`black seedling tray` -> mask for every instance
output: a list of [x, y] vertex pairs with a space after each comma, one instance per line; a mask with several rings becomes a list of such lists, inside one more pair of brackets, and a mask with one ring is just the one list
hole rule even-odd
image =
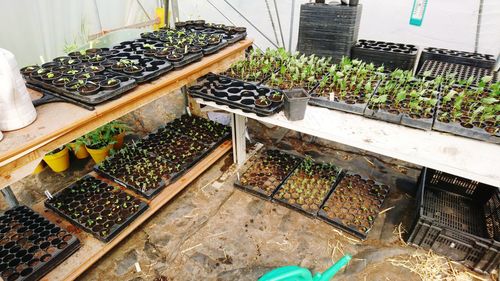
[[427, 47], [422, 51], [418, 65], [418, 71], [426, 60], [431, 60], [440, 61], [452, 63], [460, 64], [489, 69], [493, 69], [496, 63], [496, 59], [493, 55], [487, 54], [476, 53], [454, 50], [445, 49], [441, 48]]
[[38, 280], [75, 252], [80, 246], [80, 241], [70, 233], [52, 223], [26, 206], [19, 206], [5, 212], [0, 218], [0, 275], [3, 280]]
[[350, 57], [373, 63], [376, 65], [383, 65], [388, 69], [392, 70], [396, 69], [413, 70], [418, 50], [415, 45], [398, 43], [369, 40], [365, 40], [361, 39], [353, 46]]
[[[309, 104], [312, 105], [341, 111], [361, 115], [363, 115], [371, 97], [368, 100], [368, 102], [360, 103], [356, 102], [352, 104], [342, 100], [330, 100], [329, 98], [321, 96], [316, 93], [311, 93], [310, 96]], [[380, 80], [376, 85], [374, 89], [374, 93], [376, 92], [377, 88], [380, 83]]]
[[147, 49], [144, 45], [150, 45], [154, 46], [158, 51], [165, 47], [169, 47], [169, 44], [164, 42], [159, 42], [156, 40], [143, 38], [141, 39], [137, 39], [133, 41], [129, 41], [123, 42], [119, 45], [126, 47], [122, 51], [130, 52], [159, 60], [163, 60], [168, 62], [172, 64], [174, 68], [180, 68], [199, 60], [204, 56], [202, 52], [193, 53], [191, 52], [187, 54], [183, 55], [182, 60], [178, 61], [174, 61], [170, 60], [165, 57], [160, 57], [156, 55], [149, 55], [143, 51]]
[[130, 47], [131, 41], [125, 41], [114, 47], [112, 49], [119, 51], [118, 53], [113, 55], [112, 58], [115, 62], [119, 62], [121, 60], [132, 61], [134, 65], [144, 67], [143, 71], [134, 74], [130, 73], [127, 73], [123, 70], [116, 69], [111, 66], [111, 71], [134, 78], [138, 83], [142, 83], [150, 81], [155, 79], [171, 70], [173, 66], [170, 62], [146, 56], [143, 54], [138, 54]]
[[[463, 127], [460, 123], [456, 122], [452, 122], [446, 123], [438, 120], [440, 119], [436, 118], [433, 125], [432, 130], [449, 133], [456, 135], [479, 140], [496, 144], [500, 144], [500, 132], [498, 132], [494, 135], [490, 134], [483, 129], [474, 126], [470, 128]], [[438, 109], [436, 117], [442, 112]]]
[[[107, 79], [113, 78], [119, 81], [119, 84], [112, 89], [103, 89], [103, 86], [95, 93], [89, 95], [80, 93], [79, 91], [67, 89], [64, 85], [58, 86], [52, 83], [57, 79], [50, 81], [42, 79], [37, 73], [38, 69], [28, 75], [25, 74], [24, 77], [27, 83], [64, 96], [87, 104], [95, 105], [119, 96], [137, 86], [136, 80], [124, 75], [119, 75], [110, 71], [108, 71], [106, 67], [102, 72], [95, 74], [90, 72], [86, 72], [84, 64], [72, 65], [71, 69], [82, 72], [75, 75], [63, 75], [59, 78], [67, 78], [71, 81], [87, 81], [97, 84]], [[42, 68], [50, 72], [62, 66], [59, 62], [52, 62], [55, 63]], [[90, 73], [91, 77], [82, 79], [76, 78], [76, 77], [85, 73]], [[90, 67], [90, 63], [86, 68]], [[23, 71], [26, 67], [22, 69]]]
[[423, 64], [417, 75], [423, 77], [425, 72], [429, 72], [430, 76], [428, 77], [434, 78], [438, 76], [446, 77], [447, 74], [455, 73], [455, 78], [458, 80], [466, 80], [472, 77], [476, 78], [472, 85], [475, 86], [483, 77], [487, 76], [491, 76], [492, 80], [488, 84], [495, 83], [498, 79], [498, 73], [493, 71], [489, 69], [447, 62], [430, 60], [426, 60]]
[[[240, 179], [235, 182], [234, 185], [239, 188], [253, 195], [255, 195], [269, 201], [275, 192], [292, 173], [303, 159], [277, 150], [266, 150], [260, 154], [250, 166], [241, 174]], [[277, 172], [276, 169], [283, 169], [280, 165], [275, 163], [271, 165], [272, 173], [271, 175], [266, 175], [262, 169], [260, 173], [250, 177], [250, 183], [242, 184], [242, 181], [246, 174], [252, 172], [259, 171], [259, 165], [264, 161], [271, 161], [274, 157], [280, 157], [280, 160], [285, 160], [290, 159], [290, 161], [294, 161], [288, 171], [283, 171], [282, 175], [272, 172]], [[271, 192], [267, 192], [255, 184], [255, 177], [261, 177], [263, 182], [259, 184], [265, 184], [265, 182], [270, 181], [270, 185], [274, 183], [274, 187]]]
[[[347, 172], [325, 201], [318, 213], [318, 217], [324, 221], [334, 226], [344, 230], [363, 240], [367, 238], [368, 233], [372, 227], [379, 212], [389, 191], [389, 187], [367, 178]], [[352, 206], [359, 202], [361, 198], [368, 201], [369, 206]], [[334, 206], [338, 208], [337, 212], [331, 216], [328, 215], [328, 210]], [[362, 220], [355, 217], [358, 215], [368, 216], [365, 219], [366, 226], [361, 226]], [[361, 188], [351, 186], [354, 184], [360, 184]], [[349, 201], [341, 202], [349, 197], [346, 196], [350, 196]], [[355, 193], [360, 196], [355, 199]], [[348, 189], [347, 194], [343, 192]], [[343, 199], [339, 197], [344, 195]]]
[[488, 274], [497, 269], [500, 262], [500, 194], [499, 188], [424, 167], [419, 179], [417, 195], [417, 207], [414, 213], [414, 219], [411, 230], [408, 235], [407, 240], [408, 244], [418, 246], [457, 261], [470, 268], [483, 274]]
[[[129, 145], [111, 157], [109, 157], [101, 164], [94, 166], [94, 170], [121, 185], [124, 186], [149, 199], [154, 197], [157, 194], [165, 187], [172, 183], [212, 151], [219, 146], [230, 137], [230, 130], [224, 126], [202, 118], [196, 117], [183, 116], [150, 134], [140, 141]], [[115, 161], [115, 157], [119, 161], [126, 161], [133, 165], [141, 162], [146, 157], [153, 165], [160, 166], [170, 171], [160, 176], [160, 180], [156, 186], [145, 189], [122, 180], [102, 166]], [[185, 142], [203, 148], [190, 158], [176, 158], [164, 153], [171, 147], [175, 147], [177, 142], [181, 140]], [[209, 129], [202, 124], [203, 120], [208, 124], [222, 128], [227, 132], [219, 136], [217, 140], [206, 136], [210, 133]], [[205, 130], [196, 135], [201, 138], [195, 141], [189, 137], [190, 130], [185, 127], [179, 126], [179, 124], [184, 124], [191, 122], [197, 123], [194, 127]], [[138, 155], [139, 151], [136, 148], [147, 150], [147, 155]], [[130, 155], [131, 159], [124, 160], [125, 154]], [[186, 163], [180, 165], [179, 161], [189, 159]], [[116, 157], [122, 157], [121, 160]], [[127, 166], [122, 165], [124, 169]], [[154, 169], [160, 167], [151, 167]]]
[[258, 97], [263, 96], [270, 97], [272, 93], [280, 91], [260, 86], [230, 78], [217, 75], [211, 73], [198, 80], [198, 85], [192, 86], [188, 89], [190, 95], [221, 104], [226, 105], [232, 108], [237, 108], [247, 112], [255, 113], [259, 116], [270, 116], [280, 111], [283, 107], [283, 103], [276, 104], [272, 104], [267, 108], [260, 108], [256, 106], [254, 102]]
[[222, 39], [226, 40], [229, 44], [233, 44], [245, 38], [246, 38], [247, 34], [246, 32], [235, 33], [231, 33], [224, 30], [224, 29], [219, 28], [207, 27], [206, 25], [202, 28], [197, 27], [193, 26], [189, 26], [185, 28], [188, 29], [193, 32], [203, 33], [208, 34], [222, 34]]
[[[71, 185], [55, 194], [53, 198], [45, 200], [45, 206], [92, 235], [104, 242], [109, 242], [149, 207], [147, 204], [131, 195], [118, 188], [113, 187], [90, 175], [87, 175]], [[97, 221], [103, 221], [98, 224]]]
[[[318, 212], [320, 208], [324, 203], [333, 188], [338, 184], [339, 180], [343, 177], [343, 173], [341, 169], [335, 166], [335, 171], [336, 177], [334, 181], [330, 183], [328, 188], [320, 202], [316, 202], [317, 208], [316, 210], [307, 209], [303, 208], [300, 204], [294, 202], [290, 202], [287, 198], [278, 198], [278, 194], [281, 190], [286, 188], [287, 183], [293, 181], [294, 176], [301, 171], [302, 167], [306, 160], [304, 160], [293, 172], [292, 174], [287, 177], [287, 178], [274, 193], [272, 197], [272, 201], [276, 202], [286, 207], [290, 208], [299, 212], [307, 216], [312, 218], [316, 217]], [[316, 163], [313, 165], [322, 165]]]

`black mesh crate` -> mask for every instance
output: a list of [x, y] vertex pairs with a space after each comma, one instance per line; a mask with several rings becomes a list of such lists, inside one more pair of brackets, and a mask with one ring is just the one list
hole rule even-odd
[[500, 193], [498, 188], [427, 168], [423, 168], [419, 181], [417, 197], [417, 209], [412, 229], [407, 240], [409, 244], [427, 249], [431, 249], [436, 253], [446, 256], [481, 273], [489, 273], [498, 267], [500, 260], [500, 205]]

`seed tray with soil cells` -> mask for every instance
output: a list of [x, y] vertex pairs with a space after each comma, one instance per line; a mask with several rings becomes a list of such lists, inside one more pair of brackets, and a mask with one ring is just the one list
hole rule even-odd
[[251, 112], [261, 116], [270, 116], [280, 111], [283, 106], [283, 94], [281, 91], [265, 87], [259, 86], [247, 82], [216, 75], [211, 73], [198, 80], [198, 84], [190, 87], [189, 90], [190, 95], [221, 104], [226, 105], [232, 108], [238, 108], [246, 112]]
[[373, 64], [368, 64], [359, 60], [354, 60], [344, 57], [339, 64], [331, 66], [327, 75], [323, 77], [309, 100], [309, 104], [361, 115], [362, 115], [371, 97], [375, 91], [380, 81], [384, 78], [383, 71], [383, 67], [376, 68]]
[[184, 115], [165, 125], [165, 129], [177, 132], [186, 136], [193, 141], [197, 141], [211, 147], [217, 147], [231, 136], [231, 128], [216, 122], [207, 119], [192, 115]]
[[[109, 59], [103, 55], [98, 54], [93, 56], [77, 57], [60, 57], [49, 63], [39, 66], [28, 66], [21, 69], [21, 72], [27, 83], [40, 87], [47, 90], [87, 104], [95, 105], [116, 97], [138, 86], [135, 79], [108, 71], [110, 67], [105, 66]], [[111, 56], [113, 52], [107, 51], [107, 56]]]
[[498, 98], [500, 95], [500, 82], [496, 82], [489, 87], [485, 86], [488, 82], [489, 78], [484, 78], [478, 83], [479, 87], [470, 87], [474, 79], [471, 78], [465, 81], [460, 81], [460, 85], [450, 84], [443, 86], [442, 98], [438, 106], [436, 118], [433, 126], [433, 130], [450, 133], [457, 135], [485, 141], [498, 144], [500, 143], [500, 121], [498, 117], [500, 113], [500, 102]]
[[338, 227], [352, 234], [361, 239], [366, 239], [368, 233], [371, 229], [389, 191], [389, 187], [356, 174], [346, 173], [336, 187], [322, 206], [318, 213], [319, 218], [334, 226]]
[[427, 47], [421, 53], [418, 66], [418, 71], [426, 60], [431, 60], [440, 61], [452, 63], [460, 64], [489, 69], [493, 69], [495, 65], [496, 61], [496, 57], [492, 55], [488, 54], [474, 53], [470, 52], [438, 48], [431, 47]]
[[175, 24], [176, 28], [183, 28], [189, 30], [193, 32], [209, 34], [222, 34], [224, 40], [227, 40], [229, 44], [234, 44], [234, 43], [243, 39], [247, 36], [246, 27], [227, 26], [223, 24], [207, 23], [201, 24], [201, 22], [196, 23], [190, 22], [189, 23], [185, 22], [178, 22]]
[[334, 188], [337, 182], [342, 176], [341, 169], [332, 164], [326, 163], [319, 163], [313, 162], [310, 158], [306, 158], [285, 181], [273, 195], [273, 200], [285, 206], [298, 211], [310, 217], [315, 217], [320, 207], [329, 194], [331, 189]]
[[134, 78], [139, 83], [144, 83], [156, 79], [160, 76], [170, 71], [174, 66], [166, 60], [149, 57], [143, 54], [138, 54], [129, 46], [132, 42], [126, 41], [112, 48], [119, 51], [119, 53], [113, 55], [110, 61], [110, 70], [114, 72]]
[[441, 79], [430, 80], [426, 77], [418, 78], [413, 78], [411, 72], [407, 71], [398, 70], [391, 73], [389, 77], [380, 83], [375, 93], [370, 100], [368, 105], [364, 112], [364, 116], [392, 123], [401, 124], [409, 127], [427, 130], [431, 130], [435, 114], [435, 109], [440, 96], [438, 91]]
[[71, 255], [80, 247], [80, 241], [70, 233], [52, 223], [26, 206], [19, 206], [5, 212], [0, 218], [0, 275], [2, 280], [10, 281], [19, 280], [38, 280]]
[[280, 67], [276, 73], [271, 74], [270, 78], [264, 83], [270, 87], [283, 90], [288, 90], [300, 88], [304, 89], [310, 95], [314, 95], [314, 90], [325, 75], [328, 75], [329, 70], [332, 66], [331, 62], [331, 58], [323, 57], [319, 57], [315, 55], [306, 56], [302, 54], [296, 54], [288, 57], [285, 63]]
[[146, 203], [118, 188], [110, 185], [90, 175], [86, 175], [68, 187], [60, 191], [44, 202], [46, 207], [63, 217], [103, 242], [109, 242], [119, 233], [149, 207]]
[[[152, 198], [166, 186], [174, 181], [230, 136], [228, 127], [197, 117], [182, 116], [139, 141], [126, 146], [115, 154], [94, 167], [95, 170], [118, 183], [148, 198]], [[190, 125], [204, 131], [196, 135], [198, 142], [188, 135], [196, 131], [188, 129]]]
[[476, 78], [472, 84], [474, 86], [480, 82], [483, 77], [487, 76], [491, 76], [492, 80], [488, 84], [497, 82], [498, 78], [498, 73], [489, 69], [458, 64], [431, 60], [426, 60], [423, 64], [418, 73], [418, 76], [423, 76], [428, 74], [428, 76], [434, 78], [440, 76], [444, 77], [451, 74], [455, 74], [455, 79], [460, 80], [466, 80], [472, 77]]
[[357, 59], [380, 66], [382, 65], [387, 69], [393, 70], [397, 69], [408, 70], [413, 70], [416, 59], [418, 49], [415, 45], [369, 40], [360, 39], [352, 48], [351, 57]]
[[159, 41], [183, 48], [187, 45], [197, 48], [201, 48], [204, 55], [206, 55], [214, 53], [227, 46], [228, 42], [224, 39], [222, 39], [222, 34], [205, 34], [201, 33], [193, 32], [184, 28], [176, 30], [165, 28], [161, 28], [160, 30], [151, 32], [146, 32], [141, 34], [141, 37], [155, 40]]
[[240, 179], [234, 183], [234, 185], [247, 192], [267, 200], [270, 200], [275, 191], [283, 182], [295, 169], [302, 160], [301, 158], [276, 150], [266, 150], [259, 155], [254, 157], [255, 158], [249, 161], [249, 165], [243, 169], [244, 171], [240, 177]]
[[259, 49], [253, 49], [247, 53], [245, 59], [233, 63], [229, 69], [222, 73], [222, 75], [232, 78], [256, 84], [260, 84], [267, 80], [277, 69], [280, 69], [284, 62], [287, 61], [290, 54], [283, 49], [266, 49], [265, 53]]
[[201, 59], [203, 56], [202, 48], [190, 44], [188, 38], [179, 38], [175, 40], [163, 42], [159, 42], [155, 40], [142, 38], [132, 41], [123, 42], [119, 45], [127, 47], [122, 51], [130, 52], [161, 60], [165, 60], [172, 64], [174, 68], [179, 68]]

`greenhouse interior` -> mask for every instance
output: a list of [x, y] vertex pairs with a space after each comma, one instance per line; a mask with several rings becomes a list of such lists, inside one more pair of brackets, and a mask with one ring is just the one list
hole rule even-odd
[[500, 265], [500, 0], [252, 0], [20, 0], [0, 2], [0, 281], [63, 280], [184, 281], [197, 280], [280, 281], [499, 280]]

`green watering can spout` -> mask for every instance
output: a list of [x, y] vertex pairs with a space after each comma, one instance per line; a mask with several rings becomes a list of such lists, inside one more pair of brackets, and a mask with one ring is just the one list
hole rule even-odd
[[337, 272], [346, 265], [351, 259], [351, 255], [346, 255], [337, 262], [323, 273], [317, 273], [313, 278], [311, 273], [308, 269], [295, 266], [287, 266], [278, 268], [271, 271], [262, 276], [258, 281], [330, 281]]

